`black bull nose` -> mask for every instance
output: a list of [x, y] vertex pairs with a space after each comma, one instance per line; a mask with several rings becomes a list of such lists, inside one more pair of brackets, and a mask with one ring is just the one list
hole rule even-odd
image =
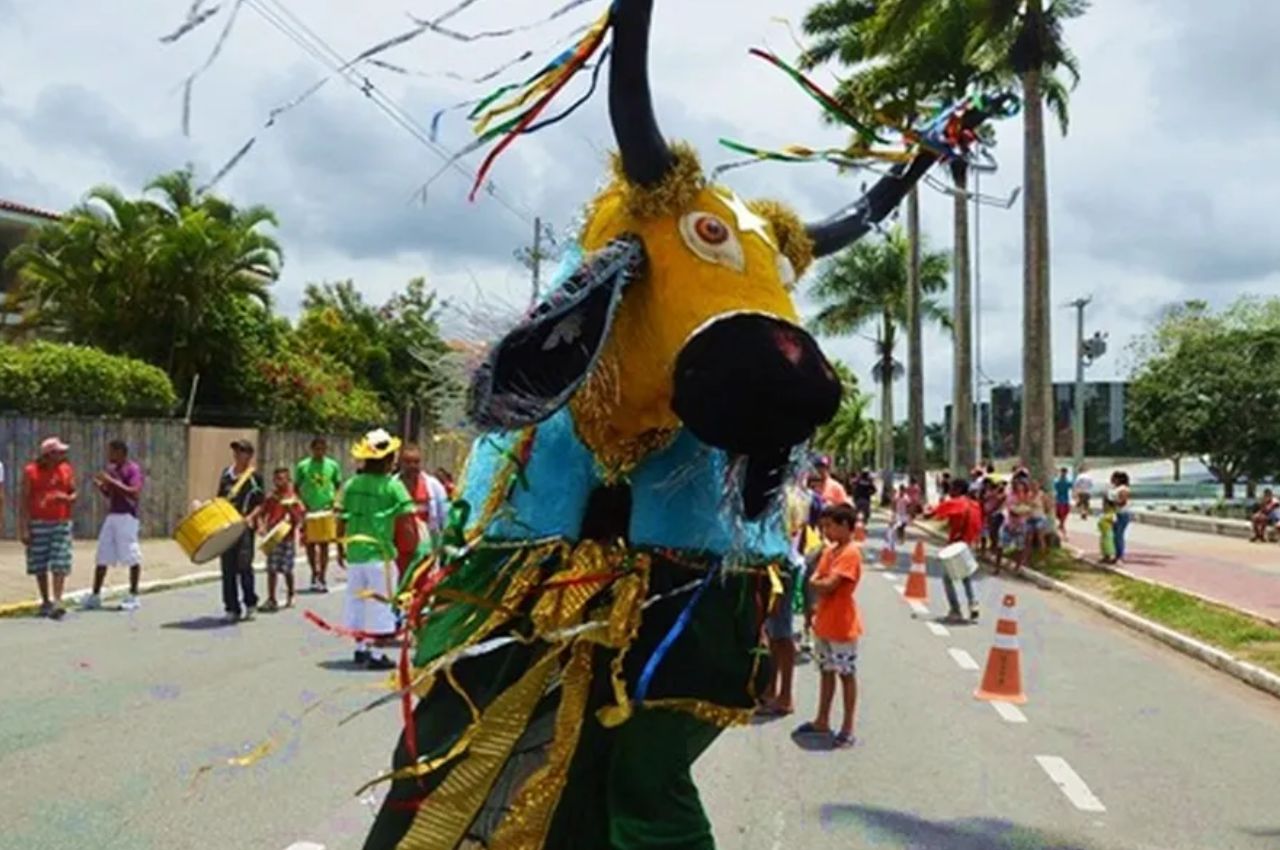
[[833, 369], [809, 334], [788, 322], [762, 314], [741, 313], [717, 319], [691, 337], [678, 356], [675, 369], [673, 409], [690, 431], [704, 443], [735, 453], [758, 456], [805, 442], [818, 426], [832, 419], [840, 402], [841, 386]]

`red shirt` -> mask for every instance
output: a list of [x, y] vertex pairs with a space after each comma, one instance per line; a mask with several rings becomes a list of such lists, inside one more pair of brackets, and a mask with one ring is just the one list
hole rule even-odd
[[402, 575], [413, 555], [417, 551], [421, 538], [420, 523], [424, 523], [430, 497], [425, 474], [419, 474], [411, 487], [406, 483], [406, 489], [417, 507], [414, 513], [401, 515], [396, 518], [394, 529], [394, 541], [397, 554], [396, 561], [399, 573]]
[[267, 530], [273, 528], [286, 518], [291, 520], [291, 526], [296, 529], [304, 519], [305, 515], [304, 507], [293, 491], [282, 494], [272, 492], [264, 501], [262, 507], [262, 514], [264, 523]]
[[28, 463], [24, 470], [29, 496], [27, 507], [29, 518], [36, 521], [63, 522], [71, 520], [71, 503], [62, 499], [50, 498], [57, 494], [71, 494], [75, 489], [75, 478], [73, 469], [68, 462], [63, 461], [51, 467], [42, 466], [37, 462]]
[[830, 593], [817, 595], [813, 624], [813, 633], [820, 638], [837, 643], [845, 643], [857, 640], [864, 633], [855, 596], [862, 569], [861, 556], [857, 546], [850, 542], [842, 546], [827, 548], [821, 555], [815, 574], [819, 578], [837, 577], [841, 580]]
[[981, 507], [976, 501], [968, 497], [945, 498], [930, 514], [930, 518], [946, 519], [948, 523], [948, 543], [963, 542], [972, 546], [980, 540], [983, 524]]

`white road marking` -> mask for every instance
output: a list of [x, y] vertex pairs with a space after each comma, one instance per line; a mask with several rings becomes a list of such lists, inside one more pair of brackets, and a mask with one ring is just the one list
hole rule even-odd
[[918, 600], [908, 600], [908, 604], [914, 613], [921, 615], [926, 616], [930, 613], [929, 609], [926, 604]]
[[926, 626], [931, 633], [939, 637], [947, 637], [950, 633], [948, 629], [940, 624], [935, 622], [926, 622]]
[[990, 703], [1003, 720], [1010, 723], [1019, 724], [1027, 723], [1028, 719], [1024, 713], [1014, 704], [998, 701], [994, 701]]
[[1078, 810], [1092, 812], [1106, 812], [1106, 807], [1092, 792], [1083, 780], [1062, 757], [1046, 756], [1035, 756], [1036, 760], [1049, 777], [1062, 791]]
[[963, 649], [953, 647], [948, 649], [948, 653], [962, 670], [975, 671], [980, 669], [979, 665], [969, 653]]
[[325, 846], [317, 843], [303, 841], [301, 842], [297, 842], [284, 849], [287, 850], [325, 850]]
[[893, 582], [898, 578], [892, 573], [881, 573], [882, 576], [886, 581]]

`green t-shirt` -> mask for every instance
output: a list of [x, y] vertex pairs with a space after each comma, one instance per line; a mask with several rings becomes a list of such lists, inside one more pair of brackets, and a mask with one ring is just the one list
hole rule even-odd
[[341, 468], [337, 461], [330, 457], [326, 457], [319, 461], [307, 456], [297, 464], [294, 475], [296, 488], [304, 506], [309, 511], [327, 510], [333, 507], [338, 489], [341, 483]]
[[394, 521], [400, 515], [413, 513], [417, 507], [398, 476], [391, 474], [375, 474], [359, 473], [347, 482], [339, 499], [341, 516], [345, 521], [345, 537], [366, 536], [380, 541], [384, 546], [352, 541], [347, 547], [347, 562], [352, 563], [371, 563], [394, 559]]

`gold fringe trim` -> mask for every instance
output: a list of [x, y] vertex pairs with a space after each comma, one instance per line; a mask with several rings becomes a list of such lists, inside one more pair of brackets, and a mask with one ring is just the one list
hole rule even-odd
[[571, 660], [564, 670], [561, 683], [562, 695], [557, 711], [553, 738], [548, 750], [546, 761], [520, 788], [507, 814], [493, 835], [490, 846], [494, 850], [540, 850], [550, 828], [552, 817], [567, 783], [569, 767], [579, 740], [590, 690], [593, 646], [585, 641], [573, 646]]
[[621, 192], [624, 207], [629, 215], [637, 219], [654, 219], [678, 214], [690, 208], [699, 193], [706, 185], [704, 173], [695, 149], [689, 143], [677, 141], [671, 145], [675, 165], [656, 187], [643, 187], [634, 185], [627, 177], [623, 169], [620, 154], [614, 153], [611, 158], [611, 168], [613, 175], [613, 183]]
[[456, 765], [445, 780], [418, 810], [409, 829], [397, 846], [397, 850], [454, 850], [461, 841], [485, 800], [514, 747], [526, 729], [531, 715], [556, 669], [559, 654], [549, 650], [518, 682], [498, 696], [484, 713], [473, 735], [467, 758]]
[[789, 206], [771, 199], [759, 199], [748, 202], [748, 206], [753, 212], [769, 221], [782, 253], [789, 259], [795, 271], [797, 278], [801, 277], [811, 265], [814, 259], [813, 251], [814, 245], [806, 230], [803, 222]]
[[753, 713], [751, 709], [732, 708], [701, 700], [690, 698], [673, 698], [643, 701], [642, 706], [647, 709], [663, 709], [681, 711], [692, 715], [698, 719], [721, 728], [749, 725]]
[[620, 386], [617, 361], [612, 353], [606, 353], [599, 360], [584, 384], [570, 400], [569, 405], [577, 435], [584, 445], [591, 451], [602, 479], [607, 484], [617, 483], [650, 455], [667, 447], [679, 432], [678, 428], [651, 430], [634, 437], [628, 437], [619, 433], [613, 424], [620, 399]]

